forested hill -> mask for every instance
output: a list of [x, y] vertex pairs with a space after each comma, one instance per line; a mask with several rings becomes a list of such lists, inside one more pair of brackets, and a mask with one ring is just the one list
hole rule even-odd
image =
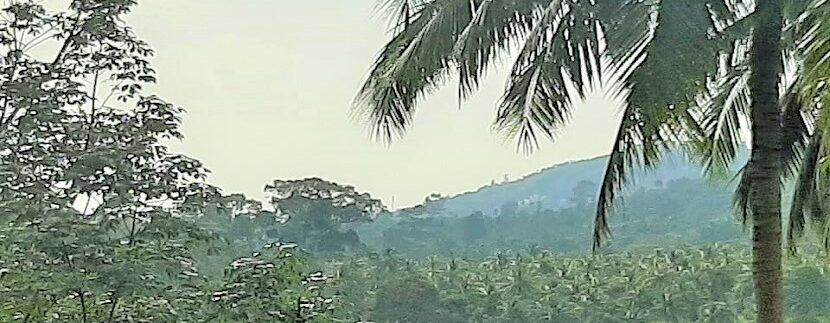
[[[228, 239], [240, 241], [254, 250], [271, 239], [296, 242], [306, 250], [316, 254], [331, 254], [393, 251], [405, 257], [455, 256], [484, 257], [500, 252], [542, 248], [556, 252], [585, 253], [591, 250], [597, 188], [605, 166], [606, 157], [554, 166], [518, 180], [486, 186], [476, 191], [445, 198], [429, 197], [423, 205], [391, 213], [383, 213], [372, 219], [351, 216], [357, 213], [330, 206], [326, 200], [297, 200], [295, 204], [297, 210], [286, 223], [278, 222], [272, 213], [264, 212], [255, 217], [230, 218], [225, 215], [207, 213], [201, 220], [222, 229]], [[733, 187], [725, 182], [715, 183], [704, 178], [702, 170], [676, 153], [666, 157], [658, 167], [647, 172], [641, 170], [634, 173], [635, 184], [626, 191], [612, 213], [611, 225], [614, 236], [603, 250], [620, 251], [643, 247], [679, 247], [683, 245], [741, 240], [740, 226], [733, 215], [732, 205]], [[318, 180], [311, 180], [326, 187], [334, 184]]]
[[[559, 209], [569, 205], [575, 191], [596, 191], [604, 172], [609, 157], [603, 156], [590, 159], [570, 162], [549, 167], [516, 180], [494, 182], [476, 190], [440, 199], [441, 210], [432, 215], [448, 215], [463, 216], [479, 211], [487, 215], [495, 215], [504, 204], [540, 202], [543, 209]], [[660, 187], [670, 181], [682, 178], [696, 180], [702, 179], [702, 169], [697, 165], [689, 161], [682, 153], [668, 153], [659, 167], [645, 171], [638, 169], [633, 173], [634, 183], [630, 189], [639, 189]], [[744, 161], [748, 155], [745, 151], [739, 159]]]
[[[391, 216], [382, 216], [372, 222], [350, 226], [358, 233], [360, 241], [373, 250], [393, 250], [407, 256], [420, 257], [438, 254], [445, 255], [485, 256], [501, 250], [517, 250], [535, 246], [559, 252], [588, 252], [591, 248], [593, 223], [598, 184], [603, 172], [607, 158], [603, 157], [554, 166], [516, 181], [490, 185], [476, 191], [445, 198], [432, 197], [422, 206], [400, 211]], [[611, 224], [614, 235], [607, 250], [629, 250], [633, 248], [736, 241], [741, 237], [740, 226], [733, 215], [732, 202], [734, 186], [727, 181], [712, 181], [704, 177], [700, 167], [685, 160], [680, 153], [670, 154], [656, 169], [645, 172], [641, 170], [634, 173], [635, 182], [625, 193], [612, 215]], [[741, 161], [745, 160], [747, 154], [742, 154]]]

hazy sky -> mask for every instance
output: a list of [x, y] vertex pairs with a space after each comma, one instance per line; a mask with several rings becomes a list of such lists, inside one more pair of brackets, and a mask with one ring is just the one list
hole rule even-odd
[[160, 83], [154, 90], [167, 99], [188, 109], [184, 125], [185, 141], [173, 145], [175, 149], [201, 159], [213, 173], [210, 180], [230, 192], [241, 192], [259, 198], [264, 185], [274, 179], [291, 179], [315, 176], [353, 185], [382, 199], [389, 205], [394, 195], [396, 207], [418, 204], [428, 193], [453, 194], [474, 189], [506, 174], [516, 178], [556, 163], [607, 154], [619, 115], [619, 107], [598, 96], [578, 105], [571, 126], [561, 133], [556, 143], [543, 145], [541, 150], [530, 156], [517, 154], [514, 143], [502, 141], [491, 129], [496, 104], [505, 81], [503, 71], [493, 72], [479, 93], [458, 109], [453, 83], [420, 105], [414, 127], [405, 138], [388, 147], [370, 140], [364, 125], [349, 118], [352, 100], [377, 53], [387, 38], [385, 22], [373, 12], [375, 0], [143, 0], [130, 19], [138, 34], [157, 50], [154, 63], [160, 75]]

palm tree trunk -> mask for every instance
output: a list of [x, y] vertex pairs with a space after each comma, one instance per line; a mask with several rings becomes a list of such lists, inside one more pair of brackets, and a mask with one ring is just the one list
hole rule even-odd
[[755, 289], [758, 308], [757, 323], [783, 323], [783, 295], [782, 236], [780, 174], [781, 172], [781, 142], [783, 130], [779, 105], [779, 92], [778, 87], [783, 67], [781, 51], [781, 33], [783, 21], [782, 10], [782, 0], [761, 0], [757, 2], [756, 20], [751, 57], [752, 76], [750, 80], [752, 132], [752, 153], [747, 175], [750, 176], [750, 199], [753, 227], [753, 267], [755, 278]]

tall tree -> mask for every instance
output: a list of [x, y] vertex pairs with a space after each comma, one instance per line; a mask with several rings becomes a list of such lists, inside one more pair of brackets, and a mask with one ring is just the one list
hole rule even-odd
[[[163, 275], [190, 277], [194, 270], [187, 246], [212, 236], [196, 227], [187, 219], [216, 195], [217, 189], [204, 183], [206, 171], [198, 160], [169, 152], [163, 140], [180, 138], [181, 108], [142, 91], [142, 87], [155, 81], [155, 72], [148, 62], [154, 51], [136, 36], [124, 19], [136, 3], [132, 0], [95, 1], [71, 0], [65, 10], [49, 11], [40, 1], [11, 1], [4, 3], [0, 21], [0, 175], [0, 265], [8, 275], [0, 283], [4, 296], [0, 303], [2, 322], [24, 317], [29, 321], [110, 322], [158, 310], [156, 320], [173, 320], [158, 309], [174, 302], [166, 288], [175, 289]], [[156, 296], [143, 303], [134, 300], [150, 295]]]
[[208, 204], [238, 212], [258, 211], [257, 206], [239, 196], [220, 198], [218, 189], [204, 182], [208, 172], [198, 160], [168, 151], [165, 141], [183, 137], [180, 129], [183, 109], [144, 90], [157, 79], [150, 61], [155, 51], [135, 34], [126, 17], [138, 5], [136, 0], [71, 0], [63, 10], [49, 10], [43, 1], [9, 0], [0, 5], [0, 295], [0, 322], [181, 322], [225, 320], [246, 321], [327, 322], [323, 315], [331, 303], [316, 291], [327, 278], [320, 273], [305, 277], [310, 270], [288, 245], [272, 244], [259, 254], [239, 259], [228, 266], [225, 280], [207, 282], [196, 269], [193, 247], [216, 237], [193, 221]]
[[341, 224], [370, 221], [386, 209], [379, 200], [375, 199], [367, 193], [359, 193], [354, 187], [342, 185], [317, 178], [309, 178], [298, 180], [275, 180], [264, 189], [269, 198], [270, 202], [280, 215], [286, 217], [286, 225], [275, 233], [281, 238], [300, 243], [311, 250], [322, 252], [337, 252], [353, 250], [363, 245], [354, 230], [344, 230]]
[[783, 1], [779, 0], [758, 1], [750, 57], [751, 75], [749, 79], [749, 90], [752, 101], [750, 108], [750, 116], [752, 135], [751, 157], [745, 175], [750, 186], [748, 199], [752, 220], [753, 261], [758, 309], [758, 322], [765, 323], [783, 322], [782, 217], [781, 180], [783, 140], [782, 115], [779, 102], [779, 87], [783, 65], [781, 39], [783, 23]]

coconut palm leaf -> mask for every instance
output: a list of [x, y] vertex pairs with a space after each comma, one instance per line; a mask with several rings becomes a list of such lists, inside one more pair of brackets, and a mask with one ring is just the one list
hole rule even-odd
[[[651, 19], [632, 19], [645, 24], [638, 29], [628, 29], [637, 36], [608, 35], [609, 52], [616, 63], [613, 65], [615, 73], [623, 76], [623, 86], [615, 90], [617, 94], [627, 90], [627, 105], [614, 147], [611, 153], [601, 187], [595, 219], [594, 246], [598, 247], [609, 232], [607, 217], [619, 191], [630, 180], [629, 171], [639, 165], [649, 168], [657, 164], [662, 154], [675, 142], [701, 135], [692, 111], [696, 106], [696, 96], [707, 91], [706, 80], [719, 71], [718, 59], [724, 50], [724, 39], [712, 35], [715, 25], [709, 3], [674, 0], [663, 0], [648, 10], [638, 8], [625, 10], [646, 15]], [[619, 39], [639, 39], [645, 45], [640, 53], [633, 53], [624, 49], [631, 45], [619, 45], [614, 42]], [[631, 3], [632, 6], [642, 6], [642, 3]], [[645, 55], [643, 60], [636, 55]]]
[[566, 87], [569, 78], [580, 95], [594, 76], [594, 69], [590, 67], [599, 54], [594, 50], [590, 50], [589, 42], [597, 38], [598, 27], [580, 5], [566, 7], [567, 1], [553, 0], [545, 9], [526, 40], [514, 65], [508, 81], [507, 89], [499, 105], [495, 127], [508, 137], [515, 137], [524, 147], [526, 151], [532, 150], [537, 143], [537, 134], [541, 133], [552, 139], [556, 130], [567, 122], [570, 111], [570, 94]]
[[360, 116], [368, 121], [373, 135], [384, 140], [390, 140], [400, 135], [410, 126], [417, 102], [425, 95], [435, 91], [445, 82], [451, 71], [452, 63], [452, 52], [457, 38], [472, 18], [468, 0], [444, 0], [424, 3], [408, 22], [381, 51], [367, 79], [358, 94], [356, 102]]
[[[630, 179], [630, 170], [639, 165], [648, 168], [658, 163], [662, 154], [678, 141], [696, 141], [692, 153], [700, 154], [708, 170], [725, 169], [734, 159], [743, 138], [741, 132], [748, 109], [746, 54], [754, 4], [751, 0], [662, 1], [512, 0], [387, 0], [386, 5], [394, 13], [398, 28], [395, 35], [382, 51], [358, 96], [358, 110], [369, 123], [375, 136], [388, 140], [403, 134], [411, 124], [417, 103], [424, 96], [436, 90], [457, 73], [459, 101], [469, 98], [494, 62], [509, 55], [512, 48], [519, 49], [505, 92], [499, 104], [494, 128], [506, 136], [515, 138], [526, 151], [534, 150], [540, 136], [552, 138], [569, 120], [572, 98], [583, 95], [599, 81], [620, 80], [616, 86], [606, 87], [613, 96], [625, 96], [627, 103], [601, 186], [596, 216], [595, 241], [597, 246], [609, 232], [607, 217], [619, 192]], [[797, 161], [806, 132], [798, 101], [784, 111], [784, 120], [796, 130], [786, 138], [787, 147], [793, 147], [786, 160]], [[790, 14], [792, 36], [804, 31], [803, 15]], [[792, 0], [788, 8], [797, 13], [802, 4]], [[751, 185], [743, 179], [740, 189]]]
[[803, 49], [803, 74], [802, 97], [810, 102], [815, 102], [824, 105], [830, 102], [830, 95], [827, 90], [827, 82], [830, 77], [830, 35], [830, 2], [822, 0], [816, 2], [810, 11], [805, 15], [804, 22], [808, 27], [803, 28], [805, 32], [799, 47]]
[[377, 4], [377, 9], [384, 13], [388, 13], [389, 24], [393, 27], [393, 31], [398, 31], [407, 27], [415, 16], [420, 12], [420, 8], [425, 1], [423, 0], [380, 0]]
[[795, 251], [796, 240], [802, 236], [808, 217], [813, 218], [818, 227], [823, 228], [823, 223], [825, 220], [825, 215], [819, 197], [819, 184], [818, 179], [821, 175], [818, 166], [822, 148], [823, 134], [819, 132], [815, 132], [811, 137], [801, 163], [789, 214], [788, 241], [791, 250]]
[[472, 18], [459, 36], [454, 49], [454, 57], [457, 64], [457, 69], [459, 80], [459, 99], [464, 100], [477, 89], [482, 78], [497, 58], [507, 55], [510, 48], [519, 44], [532, 29], [540, 14], [551, 0], [530, 0], [526, 1], [504, 0], [480, 0], [471, 2], [475, 10]]
[[699, 99], [700, 103], [698, 108], [696, 121], [701, 131], [691, 148], [694, 149], [692, 156], [699, 159], [703, 165], [706, 172], [710, 174], [726, 174], [740, 147], [745, 141], [742, 131], [743, 124], [748, 122], [748, 116], [751, 100], [748, 89], [749, 71], [746, 65], [748, 42], [742, 40], [736, 47], [731, 56], [725, 56], [721, 58], [720, 76], [708, 82], [709, 94]]
[[[608, 81], [601, 71], [609, 68], [605, 59], [607, 54], [605, 36], [613, 36], [615, 49], [625, 46], [631, 46], [630, 50], [643, 45], [648, 35], [648, 27], [633, 25], [629, 21], [638, 19], [644, 23], [649, 21], [649, 6], [637, 1], [620, 0], [599, 2], [579, 1], [552, 1], [544, 10], [526, 40], [513, 67], [506, 91], [500, 103], [495, 127], [509, 137], [514, 137], [528, 151], [536, 147], [538, 133], [553, 139], [557, 130], [566, 124], [570, 115], [572, 98], [578, 96], [582, 97], [599, 82]], [[620, 50], [618, 62], [622, 62], [629, 58], [637, 58], [636, 54]], [[614, 30], [612, 34], [603, 30]]]
[[799, 173], [799, 165], [803, 163], [806, 156], [811, 136], [816, 135], [811, 133], [811, 128], [815, 128], [813, 117], [809, 112], [810, 107], [804, 104], [799, 92], [798, 87], [801, 81], [796, 81], [785, 91], [782, 103], [782, 122], [783, 126], [782, 159], [784, 173], [782, 174], [785, 179], [795, 178]]
[[[794, 110], [797, 105], [801, 115], [805, 120], [806, 127], [814, 128], [809, 140], [800, 157], [797, 170], [796, 185], [789, 216], [788, 240], [791, 250], [795, 252], [796, 240], [802, 236], [807, 223], [816, 231], [817, 236], [823, 240], [826, 248], [830, 248], [830, 236], [827, 229], [827, 211], [824, 207], [828, 176], [827, 168], [822, 166], [827, 157], [827, 115], [823, 109], [830, 101], [830, 97], [827, 93], [826, 84], [830, 74], [830, 9], [830, 4], [824, 0], [810, 1], [800, 7], [804, 11], [791, 28], [799, 41], [795, 41], [795, 51], [801, 60], [799, 75], [794, 87], [787, 94], [786, 106], [794, 106], [789, 110]], [[805, 129], [785, 124], [785, 135], [800, 132]], [[816, 116], [817, 122], [812, 120]]]
[[748, 174], [750, 171], [751, 164], [745, 164], [738, 172], [735, 177], [738, 179], [738, 183], [736, 187], [735, 195], [733, 199], [733, 206], [745, 229], [751, 218], [752, 210], [750, 201], [750, 194], [752, 190], [751, 186], [752, 184], [751, 178]]

